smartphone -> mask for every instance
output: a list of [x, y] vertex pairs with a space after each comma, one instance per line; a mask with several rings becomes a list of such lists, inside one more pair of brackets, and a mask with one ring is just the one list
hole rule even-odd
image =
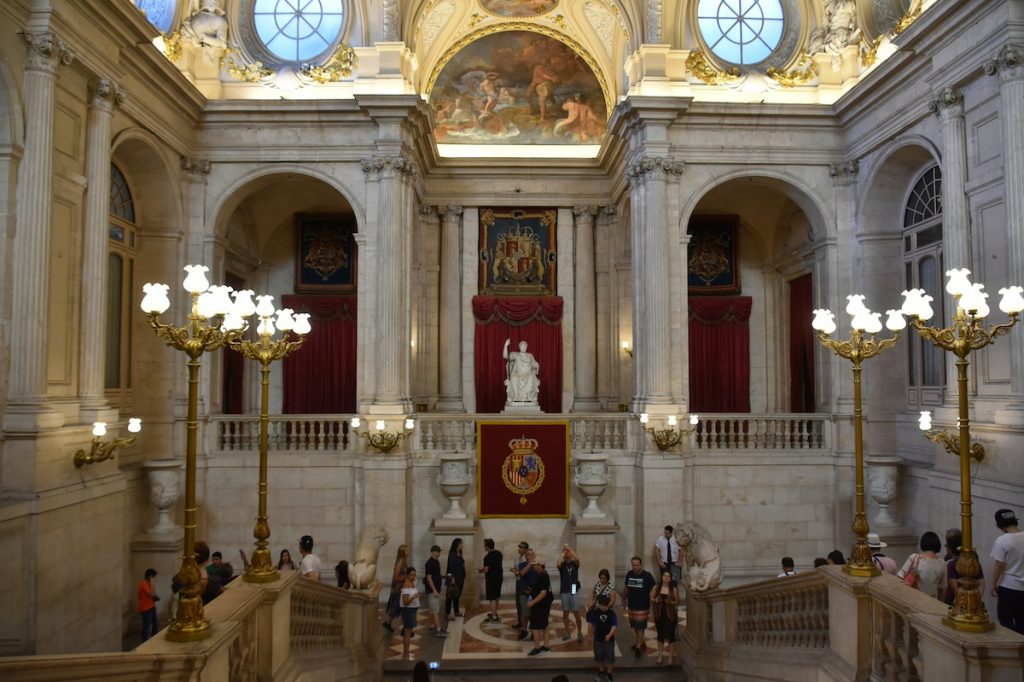
[[439, 668], [439, 662], [437, 661], [430, 661], [427, 667], [431, 670], [435, 670]]
[[574, 582], [571, 586], [571, 594], [575, 595], [577, 592], [577, 586]]

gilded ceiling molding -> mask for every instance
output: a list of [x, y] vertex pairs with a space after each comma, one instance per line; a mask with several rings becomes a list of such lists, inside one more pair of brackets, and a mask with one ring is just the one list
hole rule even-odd
[[221, 66], [225, 69], [229, 76], [237, 80], [253, 83], [259, 83], [268, 79], [274, 75], [274, 71], [264, 66], [260, 60], [249, 63], [245, 62], [239, 47], [231, 46], [223, 51], [221, 58]]
[[180, 31], [175, 31], [168, 34], [163, 34], [163, 53], [168, 60], [175, 64], [180, 59], [183, 47], [183, 41]]
[[350, 77], [358, 63], [358, 56], [353, 48], [342, 43], [324, 64], [318, 65], [303, 63], [298, 72], [301, 76], [321, 84], [332, 82], [337, 82], [344, 78]]
[[817, 64], [809, 54], [803, 54], [791, 68], [781, 71], [774, 67], [769, 67], [766, 72], [767, 76], [784, 87], [793, 87], [812, 84], [817, 79], [818, 73]]
[[568, 47], [590, 67], [602, 90], [607, 111], [611, 112], [614, 107], [614, 98], [605, 76], [604, 71], [593, 57], [574, 39], [557, 30], [529, 22], [514, 21], [494, 24], [481, 28], [465, 36], [448, 48], [435, 64], [426, 83], [424, 91], [428, 101], [432, 90], [441, 72], [450, 60], [464, 48], [479, 39], [495, 33], [510, 31], [527, 31], [541, 34], [559, 41]]
[[734, 67], [727, 71], [722, 71], [711, 64], [702, 50], [690, 52], [685, 64], [687, 71], [700, 80], [710, 85], [724, 84], [734, 82], [740, 78], [740, 72], [738, 67]]
[[921, 14], [923, 7], [923, 0], [914, 0], [906, 15], [900, 18], [897, 22], [891, 33], [893, 38], [903, 33]]

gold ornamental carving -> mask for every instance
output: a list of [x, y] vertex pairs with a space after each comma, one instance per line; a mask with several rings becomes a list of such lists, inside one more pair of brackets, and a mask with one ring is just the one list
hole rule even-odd
[[899, 19], [894, 27], [891, 36], [895, 37], [901, 34], [921, 15], [923, 7], [923, 0], [915, 0], [905, 16]]
[[337, 82], [352, 75], [354, 69], [358, 64], [358, 58], [353, 48], [342, 43], [338, 48], [323, 65], [302, 64], [299, 74], [321, 84], [332, 82]]
[[722, 71], [709, 62], [703, 51], [698, 50], [690, 53], [685, 64], [687, 71], [700, 80], [708, 84], [714, 85], [732, 83], [740, 78], [740, 72], [737, 66], [726, 71]]
[[793, 87], [810, 84], [814, 82], [818, 75], [818, 70], [817, 65], [809, 55], [803, 54], [800, 58], [792, 67], [786, 70], [780, 70], [775, 67], [769, 67], [766, 72], [767, 76], [784, 87]]
[[272, 76], [274, 71], [264, 66], [261, 61], [245, 62], [240, 49], [235, 45], [224, 50], [221, 59], [221, 64], [229, 76], [237, 80], [253, 83], [258, 83]]

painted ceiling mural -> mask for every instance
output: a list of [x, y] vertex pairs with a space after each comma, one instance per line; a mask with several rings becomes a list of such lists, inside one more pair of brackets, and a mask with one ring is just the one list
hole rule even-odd
[[605, 135], [608, 112], [604, 89], [592, 66], [592, 61], [579, 51], [554, 37], [531, 30], [507, 30], [490, 33], [453, 49], [458, 50], [445, 61], [430, 90], [430, 102], [435, 118], [435, 135], [437, 143], [456, 144], [599, 144]]
[[526, 17], [539, 15], [551, 11], [558, 4], [558, 0], [479, 0], [482, 7], [492, 14], [505, 17]]

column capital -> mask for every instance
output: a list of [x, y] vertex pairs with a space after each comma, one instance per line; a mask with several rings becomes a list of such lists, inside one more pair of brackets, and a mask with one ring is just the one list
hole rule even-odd
[[601, 207], [601, 211], [604, 216], [608, 219], [615, 219], [618, 215], [618, 207], [614, 205], [610, 205]]
[[855, 160], [845, 162], [830, 164], [830, 176], [835, 186], [845, 186], [855, 183], [859, 172], [859, 162]]
[[211, 162], [206, 159], [201, 159], [185, 156], [180, 156], [180, 162], [181, 168], [186, 174], [198, 177], [209, 175], [211, 168]]
[[995, 58], [983, 62], [983, 70], [988, 75], [998, 75], [1000, 82], [1024, 79], [1024, 46], [1008, 44], [1003, 47]]
[[463, 212], [465, 208], [461, 205], [447, 205], [439, 207], [439, 213], [446, 219], [457, 219]]
[[400, 174], [407, 175], [415, 175], [418, 171], [416, 163], [404, 155], [400, 154], [392, 156], [377, 156], [361, 159], [361, 169], [368, 177], [385, 178], [392, 178]]
[[686, 165], [684, 161], [678, 160], [668, 157], [652, 157], [642, 156], [633, 160], [627, 168], [627, 175], [631, 178], [640, 179], [646, 176], [661, 179], [668, 177], [681, 175], [685, 170]]
[[928, 102], [928, 108], [930, 112], [935, 114], [942, 120], [954, 117], [962, 117], [964, 113], [963, 96], [959, 90], [951, 86], [945, 86], [938, 91]]
[[585, 217], [589, 216], [593, 220], [598, 214], [600, 207], [596, 206], [575, 206], [573, 209], [573, 215], [577, 218]]
[[26, 45], [27, 51], [26, 69], [32, 70], [43, 71], [50, 74], [56, 74], [59, 66], [68, 65], [73, 61], [75, 54], [65, 43], [50, 32], [43, 32], [33, 33], [28, 31], [19, 33]]
[[115, 83], [111, 80], [106, 78], [96, 78], [89, 82], [90, 104], [93, 108], [107, 111], [111, 111], [114, 106], [119, 106], [124, 102], [125, 94], [123, 90]]

